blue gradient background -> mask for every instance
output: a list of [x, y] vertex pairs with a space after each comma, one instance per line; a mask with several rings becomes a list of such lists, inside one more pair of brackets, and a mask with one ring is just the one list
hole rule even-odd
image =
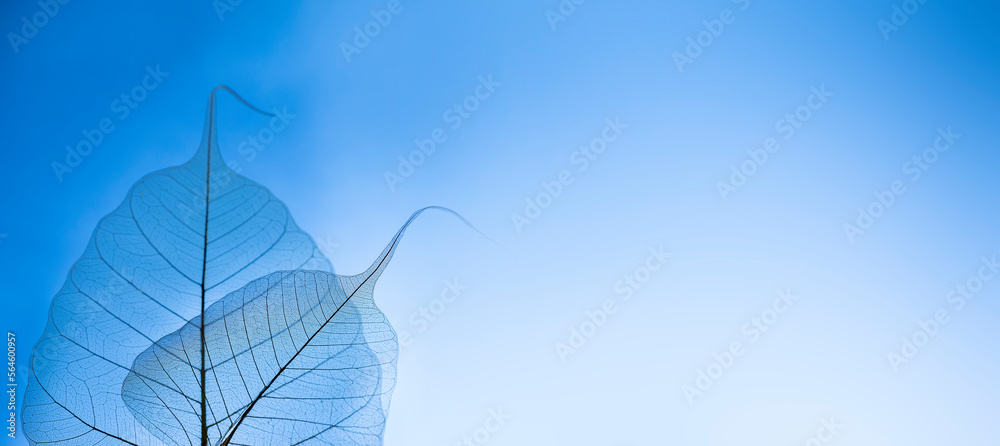
[[[981, 257], [1000, 252], [997, 228], [1000, 155], [1000, 6], [995, 2], [928, 1], [885, 41], [876, 24], [892, 15], [893, 1], [751, 2], [745, 11], [732, 2], [586, 1], [553, 30], [545, 16], [558, 0], [489, 2], [403, 2], [403, 10], [348, 64], [340, 50], [386, 1], [242, 3], [220, 20], [209, 1], [149, 5], [132, 2], [68, 3], [26, 46], [1, 50], [4, 138], [0, 171], [0, 287], [4, 301], [3, 328], [19, 334], [20, 401], [30, 348], [41, 333], [51, 299], [99, 221], [143, 174], [188, 160], [200, 140], [208, 92], [225, 83], [262, 108], [286, 107], [298, 116], [250, 163], [235, 146], [268, 122], [226, 97], [219, 105], [222, 154], [286, 203], [299, 224], [322, 245], [339, 273], [362, 271], [414, 209], [435, 203], [459, 211], [503, 246], [492, 245], [444, 214], [429, 214], [412, 227], [375, 294], [394, 326], [414, 339], [402, 352], [385, 444], [452, 445], [475, 432], [497, 406], [512, 416], [488, 444], [655, 445], [806, 444], [828, 416], [845, 424], [830, 445], [992, 445], [1000, 412], [999, 281], [990, 282], [959, 312], [944, 297], [978, 271]], [[722, 201], [715, 185], [775, 131], [775, 121], [796, 109], [821, 84], [835, 95], [737, 191]], [[733, 341], [747, 341], [740, 328], [771, 305], [775, 290], [788, 288], [802, 297], [692, 406], [681, 391]], [[662, 245], [673, 257], [575, 353], [562, 362], [555, 348], [607, 298], [615, 298], [614, 283], [646, 262], [648, 248]], [[59, 183], [50, 165], [104, 117], [116, 118], [116, 130]], [[908, 191], [852, 245], [841, 228], [894, 180], [904, 180]], [[952, 320], [896, 374], [885, 357], [943, 307]], [[670, 58], [724, 9], [732, 9], [735, 21], [681, 73]], [[439, 126], [449, 139], [392, 192], [383, 176]], [[109, 104], [141, 81], [147, 64], [171, 73], [125, 121], [118, 121]], [[962, 137], [915, 183], [900, 167], [950, 125]], [[576, 179], [520, 234], [510, 219], [566, 168]], [[582, 173], [570, 161], [570, 154], [599, 135], [606, 119], [618, 117], [629, 127]], [[457, 129], [449, 128], [441, 113], [474, 92], [479, 75], [503, 84]], [[438, 296], [445, 280], [457, 278], [468, 289], [421, 333], [410, 317]], [[38, 5], [28, 1], [3, 6], [0, 31], [17, 31]]]

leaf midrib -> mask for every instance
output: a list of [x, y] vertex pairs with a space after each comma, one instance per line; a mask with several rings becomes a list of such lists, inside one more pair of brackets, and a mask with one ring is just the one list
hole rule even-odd
[[[228, 433], [226, 437], [218, 446], [228, 446], [231, 440], [242, 423], [252, 410], [257, 402], [261, 400], [266, 392], [297, 357], [311, 342], [333, 319], [339, 312], [362, 287], [374, 276], [379, 273], [379, 269], [389, 256], [385, 254], [379, 261], [376, 267], [371, 269], [371, 273], [346, 297], [344, 301], [316, 331], [310, 336], [287, 362], [277, 371], [268, 384], [263, 387], [259, 393], [250, 403], [234, 424], [228, 429]], [[397, 234], [392, 241], [388, 252], [391, 252], [397, 243], [401, 234]], [[340, 276], [334, 276], [338, 281]]]
[[205, 330], [205, 306], [207, 258], [209, 218], [212, 144], [214, 136], [215, 100], [215, 90], [211, 95], [209, 109], [209, 118], [206, 164], [205, 195], [205, 216], [203, 246], [203, 256], [201, 282], [200, 344], [201, 361], [200, 368], [200, 381], [201, 399], [200, 403], [201, 415], [201, 446], [208, 446], [208, 431], [206, 397], [207, 392], [205, 360], [206, 349]]

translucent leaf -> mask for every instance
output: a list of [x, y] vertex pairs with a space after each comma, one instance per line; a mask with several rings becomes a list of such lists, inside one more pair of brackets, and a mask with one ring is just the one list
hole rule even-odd
[[[318, 271], [294, 271], [273, 273], [252, 282], [212, 305], [203, 315], [161, 339], [139, 356], [124, 383], [123, 397], [138, 419], [171, 445], [196, 445], [203, 434], [211, 445], [247, 444], [260, 445], [295, 444], [381, 445], [390, 396], [395, 382], [398, 347], [395, 332], [374, 302], [372, 293], [377, 279], [385, 269], [407, 226], [428, 207], [414, 213], [370, 267], [360, 275], [344, 276]], [[206, 355], [204, 380], [200, 379], [202, 338]], [[207, 421], [202, 425], [200, 401], [206, 401]]]
[[185, 164], [149, 174], [134, 185], [120, 206], [100, 221], [80, 259], [72, 266], [64, 285], [53, 299], [46, 329], [33, 350], [22, 418], [24, 432], [32, 444], [109, 445], [117, 444], [162, 445], [160, 438], [150, 434], [127, 408], [121, 394], [123, 382], [137, 356], [158, 340], [182, 327], [222, 297], [260, 277], [279, 270], [306, 269], [332, 272], [332, 267], [307, 234], [297, 227], [285, 206], [265, 188], [231, 171], [221, 159], [215, 129], [215, 91], [210, 97], [203, 140], [197, 154]]

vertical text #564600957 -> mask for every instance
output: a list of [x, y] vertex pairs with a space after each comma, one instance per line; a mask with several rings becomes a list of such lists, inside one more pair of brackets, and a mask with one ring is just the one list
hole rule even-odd
[[8, 332], [7, 336], [8, 344], [8, 387], [7, 391], [8, 395], [8, 410], [9, 414], [7, 420], [7, 428], [8, 432], [7, 436], [11, 438], [16, 438], [16, 396], [17, 392], [16, 373], [16, 340], [14, 332]]

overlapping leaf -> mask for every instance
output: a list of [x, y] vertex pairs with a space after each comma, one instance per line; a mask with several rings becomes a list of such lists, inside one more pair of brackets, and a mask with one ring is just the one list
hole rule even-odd
[[[395, 362], [398, 351], [397, 337], [382, 312], [375, 305], [372, 294], [375, 283], [387, 265], [405, 229], [426, 208], [414, 213], [368, 270], [352, 277], [316, 271], [291, 271], [274, 273], [254, 281], [213, 304], [203, 315], [163, 338], [138, 356], [123, 388], [123, 398], [138, 418], [169, 445], [197, 445], [203, 431], [212, 445], [328, 445], [381, 445], [390, 398], [396, 376]], [[207, 355], [205, 381], [199, 378], [202, 368], [199, 356], [203, 348]], [[207, 424], [201, 424], [199, 404], [206, 400]]]
[[100, 221], [80, 259], [73, 265], [63, 286], [53, 300], [46, 329], [34, 349], [23, 411], [23, 431], [33, 444], [106, 445], [121, 444], [156, 445], [162, 440], [145, 429], [122, 400], [122, 385], [135, 359], [157, 340], [183, 327], [222, 297], [260, 277], [281, 270], [306, 269], [332, 272], [332, 267], [310, 238], [297, 227], [284, 205], [267, 190], [230, 170], [222, 160], [214, 133], [215, 95], [210, 98], [204, 138], [196, 155], [185, 164], [150, 174], [134, 185], [120, 206]]

